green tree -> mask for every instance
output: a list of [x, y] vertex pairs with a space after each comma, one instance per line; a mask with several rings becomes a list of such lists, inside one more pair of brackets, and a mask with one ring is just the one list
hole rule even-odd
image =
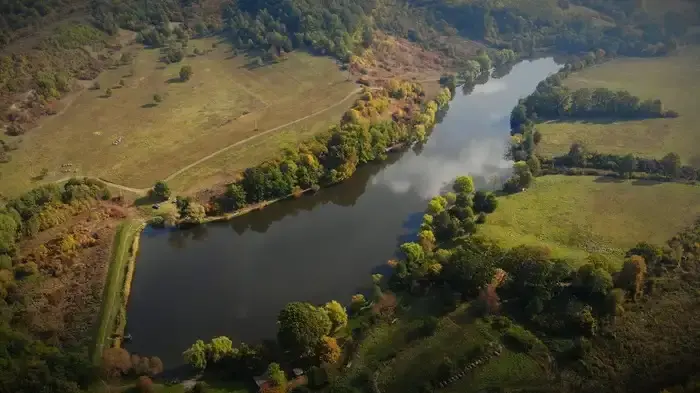
[[220, 336], [212, 339], [211, 343], [207, 346], [208, 358], [214, 363], [218, 362], [225, 357], [231, 355], [234, 351], [232, 342], [229, 338], [224, 336]]
[[193, 70], [191, 66], [189, 65], [185, 65], [183, 66], [182, 66], [179, 72], [179, 77], [181, 82], [185, 82], [190, 80], [193, 74]]
[[157, 181], [154, 186], [152, 190], [152, 195], [157, 198], [161, 200], [165, 200], [169, 199], [171, 195], [171, 191], [169, 187], [166, 182], [162, 181]]
[[526, 162], [533, 176], [539, 176], [541, 172], [541, 165], [540, 161], [536, 155], [531, 155], [527, 160]]
[[107, 88], [105, 92], [105, 97], [109, 97], [108, 98], [112, 96], [112, 90], [111, 88]]
[[293, 302], [286, 305], [280, 312], [278, 316], [278, 331], [277, 335], [278, 341], [281, 347], [292, 352], [295, 356], [307, 356], [313, 354], [318, 344], [322, 337], [329, 334], [332, 326], [332, 323], [325, 310], [317, 308], [308, 303], [298, 302]]
[[8, 214], [4, 214], [0, 213], [0, 255], [5, 254], [13, 255], [17, 250], [17, 243], [16, 243], [18, 231], [18, 222], [13, 217]]
[[627, 154], [621, 159], [618, 165], [618, 174], [622, 177], [629, 178], [634, 171], [636, 170], [637, 166], [637, 161], [635, 157], [631, 154]]
[[533, 180], [533, 176], [529, 166], [526, 162], [520, 161], [514, 163], [513, 167], [514, 171], [514, 178], [516, 179], [517, 185], [521, 188], [527, 188], [531, 185]]
[[431, 199], [426, 210], [427, 213], [434, 216], [444, 211], [447, 205], [446, 199], [441, 196], [436, 196]]
[[208, 349], [206, 344], [201, 340], [197, 340], [190, 348], [183, 352], [183, 357], [186, 363], [195, 368], [201, 370], [205, 369], [207, 365], [207, 355]]
[[492, 193], [482, 191], [478, 191], [474, 194], [473, 203], [473, 207], [475, 212], [480, 213], [492, 213], [496, 210], [498, 203], [496, 196]]
[[244, 188], [240, 184], [236, 183], [228, 184], [226, 191], [225, 196], [230, 199], [233, 209], [240, 209], [246, 205], [246, 194]]
[[273, 362], [268, 365], [266, 372], [267, 377], [272, 381], [275, 386], [286, 388], [287, 384], [287, 379], [285, 374], [278, 363]]
[[348, 317], [347, 313], [345, 309], [338, 301], [333, 300], [325, 304], [324, 308], [332, 324], [331, 332], [334, 332], [346, 326], [348, 321]]
[[669, 153], [661, 159], [661, 165], [665, 174], [670, 177], [675, 178], [679, 176], [681, 165], [681, 161], [680, 156], [676, 153]]
[[461, 176], [456, 178], [453, 185], [453, 189], [457, 194], [464, 193], [468, 194], [474, 192], [474, 186], [472, 178], [469, 176]]

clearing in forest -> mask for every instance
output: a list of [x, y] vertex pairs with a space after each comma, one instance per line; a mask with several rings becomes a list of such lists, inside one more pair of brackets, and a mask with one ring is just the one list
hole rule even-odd
[[700, 87], [700, 47], [683, 48], [678, 54], [660, 58], [621, 58], [573, 74], [563, 82], [572, 89], [605, 87], [614, 90], [623, 89], [643, 99], [661, 99], [665, 108], [679, 112], [680, 116], [676, 118], [637, 120], [565, 122], [551, 122], [537, 126], [544, 136], [539, 147], [542, 154], [549, 155], [566, 153], [573, 142], [582, 142], [588, 149], [606, 153], [624, 154], [631, 153], [638, 155], [659, 158], [670, 152], [677, 152], [685, 164], [700, 167], [700, 155], [697, 150], [700, 139], [696, 124], [700, 123], [700, 101], [696, 93]]
[[[146, 188], [183, 168], [227, 146], [307, 116], [311, 119], [328, 108], [345, 105], [344, 110], [351, 106], [350, 95], [358, 88], [331, 58], [314, 56], [301, 52], [292, 52], [283, 62], [251, 68], [251, 59], [243, 55], [233, 56], [229, 46], [221, 43], [213, 49], [214, 39], [190, 40], [187, 52], [192, 53], [195, 48], [209, 53], [188, 56], [179, 63], [167, 65], [159, 61], [161, 54], [159, 50], [132, 48], [135, 55], [133, 63], [103, 72], [98, 79], [100, 90], [86, 89], [68, 96], [70, 105], [58, 114], [44, 119], [38, 128], [28, 131], [18, 149], [12, 152], [12, 162], [0, 165], [1, 191], [8, 196], [35, 186], [31, 178], [47, 170], [48, 174], [43, 181], [54, 181], [74, 174], [100, 177], [112, 182], [135, 188]], [[179, 82], [180, 67], [190, 64], [194, 73], [189, 81]], [[264, 157], [253, 154], [244, 165], [248, 166]], [[161, 102], [153, 101], [156, 94], [162, 98]], [[111, 87], [111, 97], [104, 93]], [[197, 167], [206, 167], [207, 161]]]
[[497, 210], [488, 216], [487, 221], [480, 229], [480, 233], [506, 247], [541, 244], [550, 248], [554, 257], [563, 258], [580, 265], [591, 253], [599, 253], [619, 262], [629, 248], [642, 241], [662, 245], [674, 235], [694, 222], [700, 213], [700, 187], [685, 184], [603, 178], [584, 176], [549, 175], [537, 178], [532, 188], [524, 192], [500, 197]]

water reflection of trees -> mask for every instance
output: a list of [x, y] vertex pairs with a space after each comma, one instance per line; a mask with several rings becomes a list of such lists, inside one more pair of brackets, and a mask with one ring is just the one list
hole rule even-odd
[[186, 229], [174, 229], [170, 230], [168, 237], [168, 242], [170, 246], [177, 249], [181, 249], [185, 247], [188, 239], [195, 241], [202, 241], [207, 239], [209, 234], [209, 225], [197, 225]]
[[306, 195], [299, 198], [270, 205], [261, 210], [230, 220], [228, 224], [238, 235], [242, 234], [248, 229], [260, 233], [265, 233], [273, 223], [290, 216], [295, 216], [300, 212], [313, 210], [319, 206], [331, 203], [335, 205], [347, 207], [354, 206], [361, 195], [365, 193], [367, 185], [371, 177], [375, 175], [383, 169], [399, 160], [404, 152], [390, 154], [385, 161], [375, 163], [359, 168], [352, 177], [340, 184], [324, 189], [313, 195]]

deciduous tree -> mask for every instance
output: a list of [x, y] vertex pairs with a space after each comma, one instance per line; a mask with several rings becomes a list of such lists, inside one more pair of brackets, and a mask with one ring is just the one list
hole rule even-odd
[[324, 308], [327, 313], [332, 325], [331, 331], [334, 332], [346, 326], [348, 321], [348, 316], [344, 306], [343, 306], [338, 302], [333, 300], [325, 304]]
[[281, 347], [292, 352], [295, 356], [306, 356], [312, 354], [322, 337], [330, 333], [332, 324], [325, 310], [317, 308], [308, 303], [297, 302], [293, 302], [286, 305], [279, 314], [278, 319], [278, 331], [277, 335], [278, 341]]

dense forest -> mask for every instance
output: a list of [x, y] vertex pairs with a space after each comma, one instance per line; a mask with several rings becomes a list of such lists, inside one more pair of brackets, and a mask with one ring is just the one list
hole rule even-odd
[[64, 186], [48, 185], [39, 187], [0, 205], [0, 392], [35, 392], [39, 391], [77, 393], [88, 387], [97, 375], [82, 348], [64, 348], [56, 340], [50, 343], [40, 340], [28, 333], [26, 323], [32, 300], [22, 288], [24, 284], [47, 277], [60, 275], [64, 259], [70, 259], [77, 249], [87, 246], [96, 240], [88, 233], [67, 233], [56, 246], [57, 254], [44, 248], [46, 255], [29, 258], [20, 255], [20, 241], [30, 239], [41, 232], [62, 224], [72, 216], [87, 209], [96, 199], [110, 199], [109, 190], [100, 182], [90, 179], [71, 179]]

